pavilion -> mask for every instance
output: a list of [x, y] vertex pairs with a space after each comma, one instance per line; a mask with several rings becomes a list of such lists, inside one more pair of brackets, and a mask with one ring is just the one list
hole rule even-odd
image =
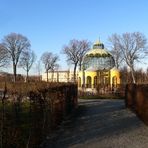
[[113, 57], [111, 53], [104, 48], [104, 44], [100, 42], [96, 41], [98, 42], [94, 43], [93, 48], [88, 51], [85, 55], [83, 59], [82, 66], [82, 70], [78, 72], [78, 86], [79, 90], [82, 90], [94, 92], [109, 90], [117, 89], [119, 84], [120, 84], [120, 74], [119, 70], [115, 67], [115, 62]]

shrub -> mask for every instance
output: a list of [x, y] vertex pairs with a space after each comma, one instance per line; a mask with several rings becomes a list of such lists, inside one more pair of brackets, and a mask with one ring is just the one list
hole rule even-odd
[[77, 85], [70, 83], [48, 83], [44, 82], [32, 83], [34, 82], [28, 83], [22, 83], [19, 82], [15, 83], [0, 83], [0, 88], [4, 95], [1, 95], [0, 112], [1, 134], [2, 137], [0, 142], [2, 147], [17, 147], [35, 147], [39, 146], [42, 141], [46, 136], [48, 134], [60, 123], [63, 117], [71, 112], [77, 105]]

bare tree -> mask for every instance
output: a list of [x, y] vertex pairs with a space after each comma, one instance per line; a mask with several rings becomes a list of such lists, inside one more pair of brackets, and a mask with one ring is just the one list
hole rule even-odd
[[41, 60], [38, 60], [36, 64], [36, 69], [38, 74], [39, 80], [40, 82], [41, 69], [42, 71], [41, 66]]
[[120, 68], [123, 60], [123, 56], [121, 48], [119, 47], [120, 37], [119, 35], [115, 34], [113, 34], [113, 35], [108, 38], [110, 39], [108, 39], [111, 44], [111, 52], [114, 58], [115, 62], [115, 66], [118, 70], [119, 68], [119, 66]]
[[90, 42], [87, 41], [87, 40], [78, 41], [80, 42], [80, 43], [79, 47], [80, 45], [79, 50], [79, 70], [82, 70], [82, 61], [85, 54], [89, 49], [90, 51]]
[[128, 67], [129, 67], [132, 78], [132, 82], [135, 83], [136, 83], [134, 72], [135, 71], [134, 67], [135, 69], [135, 63], [140, 61], [146, 54], [148, 50], [148, 48], [146, 46], [147, 41], [145, 36], [142, 33], [138, 32], [135, 32], [131, 33], [125, 33], [120, 36], [119, 34], [116, 39], [118, 48], [122, 51], [123, 58]]
[[9, 56], [7, 51], [6, 51], [4, 46], [0, 44], [0, 67], [4, 67], [4, 66], [8, 65], [9, 61]]
[[24, 52], [23, 51], [22, 55], [19, 65], [25, 70], [27, 75], [26, 80], [28, 83], [28, 74], [32, 66], [35, 61], [36, 55], [35, 57], [35, 53], [31, 50], [29, 50]]
[[76, 80], [76, 70], [79, 63], [79, 69], [81, 70], [82, 61], [83, 57], [85, 54], [90, 48], [90, 42], [86, 41], [88, 40], [83, 40], [81, 41], [73, 39], [73, 40], [70, 41], [69, 44], [64, 46], [62, 50], [62, 51], [67, 57], [67, 62], [71, 62], [71, 64], [74, 64], [74, 83]]
[[54, 55], [50, 52], [46, 52], [42, 54], [44, 55], [41, 56], [41, 61], [43, 62], [47, 75], [47, 83], [48, 81], [48, 71], [51, 70], [53, 72], [56, 67], [58, 66], [57, 62], [59, 58], [57, 55]]
[[14, 79], [14, 83], [16, 81], [17, 67], [17, 65], [19, 61], [20, 57], [22, 53], [23, 52], [30, 49], [30, 45], [31, 47], [29, 40], [24, 36], [20, 34], [12, 33], [10, 34], [9, 34], [6, 36], [4, 38], [2, 42], [3, 47], [5, 48], [6, 52], [8, 52], [10, 57], [11, 57], [12, 62], [13, 66]]

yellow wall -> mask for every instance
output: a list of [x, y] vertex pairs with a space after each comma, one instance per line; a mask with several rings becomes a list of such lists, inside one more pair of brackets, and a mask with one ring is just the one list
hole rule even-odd
[[[84, 76], [85, 74], [85, 84], [87, 84], [87, 77], [90, 76], [91, 78], [91, 86], [95, 85], [94, 84], [94, 77], [97, 76], [97, 72], [87, 71], [86, 70]], [[81, 87], [83, 83], [83, 71], [80, 71], [79, 74], [78, 78], [79, 76], [81, 79]], [[78, 81], [78, 86], [80, 86], [79, 82]]]
[[94, 83], [94, 77], [97, 76], [97, 72], [93, 72], [87, 71], [85, 73], [85, 82], [87, 85], [87, 77], [90, 76], [91, 78], [91, 86], [93, 89]]
[[[110, 74], [109, 78], [110, 76], [110, 84], [112, 88], [113, 80], [112, 82], [113, 77], [116, 77], [117, 81], [116, 80], [116, 85], [119, 85], [120, 83], [120, 74], [119, 70], [116, 69], [116, 68], [112, 68], [114, 69], [111, 69], [109, 73]], [[93, 89], [94, 83], [94, 77], [97, 76], [97, 72], [91, 71], [85, 71], [85, 75], [84, 73], [85, 77], [85, 84], [87, 84], [87, 77], [90, 76], [91, 78], [91, 86]], [[79, 78], [80, 76], [81, 80], [81, 85], [79, 81], [78, 82], [78, 86], [82, 86], [83, 82], [83, 73], [81, 70], [78, 75]]]
[[117, 85], [121, 84], [120, 83], [120, 74], [119, 70], [115, 69], [111, 69], [110, 71], [111, 77], [110, 81], [112, 85], [112, 82], [113, 84], [112, 79], [114, 76], [117, 77]]

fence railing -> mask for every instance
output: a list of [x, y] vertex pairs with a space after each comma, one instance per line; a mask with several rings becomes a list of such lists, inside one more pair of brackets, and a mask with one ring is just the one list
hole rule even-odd
[[125, 85], [117, 85], [116, 87], [112, 87], [109, 85], [98, 85], [95, 87], [90, 88], [86, 87], [83, 87], [78, 89], [79, 91], [79, 96], [88, 95], [86, 94], [95, 95], [101, 95], [112, 94], [117, 95], [123, 97], [125, 96]]

